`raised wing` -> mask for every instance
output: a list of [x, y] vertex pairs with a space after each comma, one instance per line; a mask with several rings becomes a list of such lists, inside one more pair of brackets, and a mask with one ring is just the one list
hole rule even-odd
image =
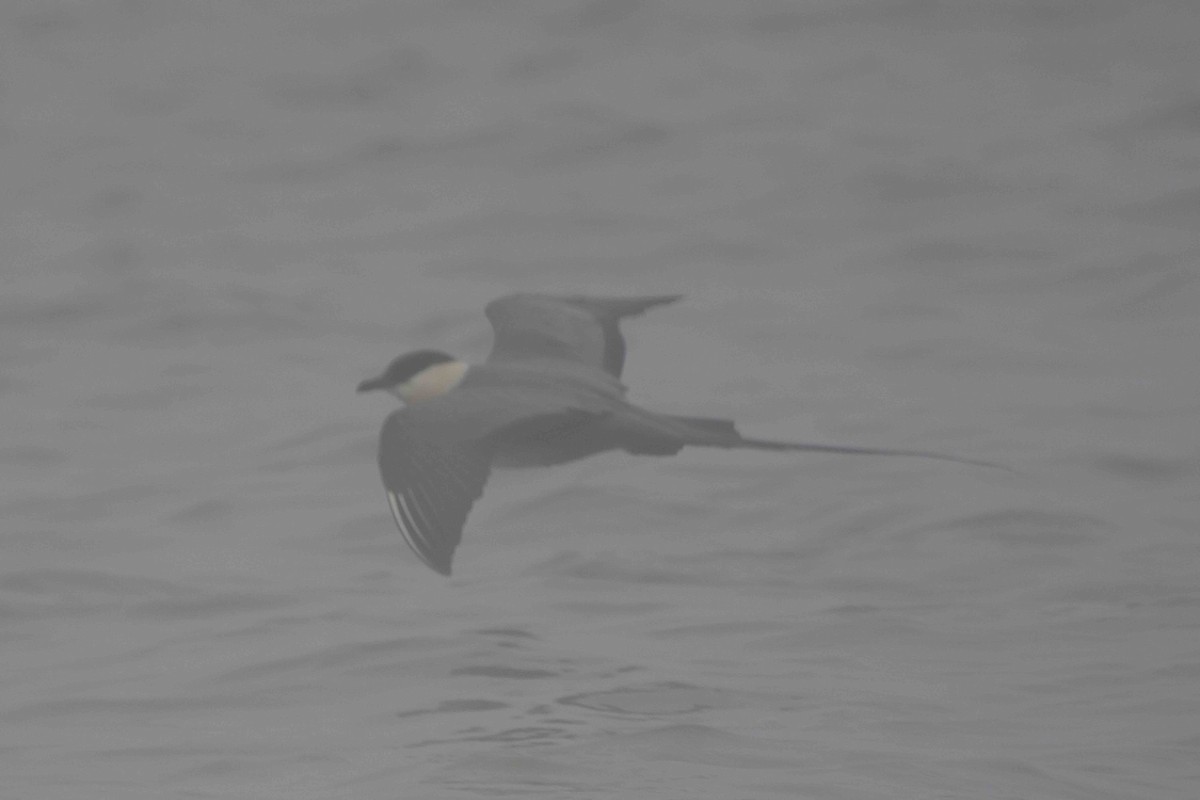
[[682, 295], [627, 297], [556, 296], [541, 294], [514, 294], [491, 301], [484, 310], [494, 329], [495, 341], [487, 361], [499, 362], [535, 359], [562, 359], [599, 368], [619, 378], [624, 365], [626, 346], [619, 328], [620, 319], [638, 315], [652, 307], [677, 301]]
[[406, 542], [424, 563], [442, 575], [449, 575], [455, 550], [461, 539], [463, 527], [474, 502], [481, 496], [491, 468], [492, 452], [476, 441], [438, 441], [422, 435], [422, 429], [408, 408], [393, 412], [386, 420], [380, 433], [379, 466], [393, 517]]

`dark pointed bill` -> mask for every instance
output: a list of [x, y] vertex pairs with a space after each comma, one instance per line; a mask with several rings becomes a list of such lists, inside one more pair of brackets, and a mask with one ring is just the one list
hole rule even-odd
[[386, 388], [386, 383], [381, 375], [374, 378], [364, 380], [357, 385], [356, 393], [362, 393]]

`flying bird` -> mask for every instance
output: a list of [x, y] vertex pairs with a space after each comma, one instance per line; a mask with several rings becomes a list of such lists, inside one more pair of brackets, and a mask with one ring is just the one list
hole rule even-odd
[[671, 456], [686, 446], [922, 457], [985, 466], [1000, 465], [931, 452], [766, 440], [743, 437], [729, 420], [657, 413], [630, 403], [620, 378], [627, 352], [619, 321], [680, 299], [681, 295], [630, 297], [557, 296], [542, 294], [514, 294], [491, 301], [484, 309], [494, 331], [494, 343], [485, 363], [470, 365], [438, 350], [419, 350], [396, 357], [379, 376], [360, 382], [356, 391], [385, 390], [405, 404], [386, 418], [379, 439], [378, 462], [391, 513], [407, 544], [428, 567], [447, 576], [470, 509], [482, 493], [492, 467], [529, 467], [562, 464], [605, 451], [622, 450], [635, 455]]

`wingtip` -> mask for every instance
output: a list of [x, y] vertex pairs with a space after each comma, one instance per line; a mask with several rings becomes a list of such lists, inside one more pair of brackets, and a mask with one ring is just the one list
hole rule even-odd
[[[619, 319], [638, 316], [655, 307], [671, 304], [683, 299], [684, 295], [680, 294], [626, 297], [602, 298], [599, 302], [604, 309]], [[582, 298], [586, 303], [590, 298]]]
[[663, 305], [674, 303], [684, 299], [686, 295], [682, 293], [675, 294], [651, 296], [644, 299], [648, 307]]

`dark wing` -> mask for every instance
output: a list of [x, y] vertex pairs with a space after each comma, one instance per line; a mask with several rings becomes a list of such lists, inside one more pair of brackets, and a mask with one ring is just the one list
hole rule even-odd
[[494, 362], [536, 359], [563, 359], [601, 369], [619, 378], [624, 364], [626, 348], [619, 326], [620, 319], [641, 314], [649, 308], [677, 301], [682, 295], [627, 297], [556, 296], [540, 294], [514, 294], [491, 301], [484, 310], [494, 329], [495, 341], [487, 361]]
[[468, 441], [437, 441], [425, 436], [410, 410], [406, 408], [393, 412], [386, 420], [380, 433], [379, 466], [393, 517], [406, 542], [424, 563], [443, 575], [450, 575], [453, 554], [461, 539], [462, 531], [471, 507], [481, 495], [491, 468], [491, 452], [480, 443]]

